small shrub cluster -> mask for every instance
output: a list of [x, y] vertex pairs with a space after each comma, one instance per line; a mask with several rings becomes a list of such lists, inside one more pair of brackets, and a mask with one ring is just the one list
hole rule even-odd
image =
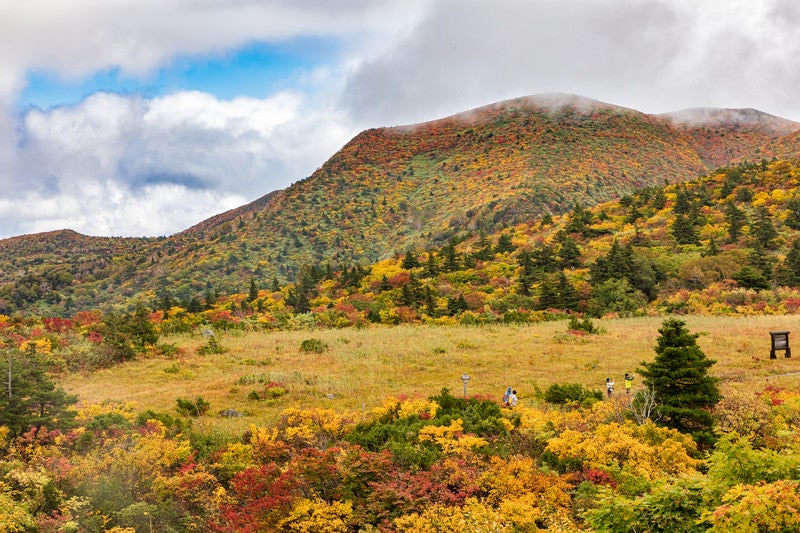
[[320, 339], [314, 338], [310, 338], [302, 341], [300, 348], [301, 351], [307, 353], [322, 353], [328, 350], [328, 345]]
[[587, 316], [582, 319], [574, 316], [570, 318], [568, 329], [571, 331], [580, 331], [585, 332], [589, 334], [597, 334], [601, 333], [601, 329], [594, 324]]
[[182, 415], [195, 417], [203, 415], [207, 413], [210, 407], [210, 403], [199, 395], [195, 400], [190, 400], [178, 398], [176, 401], [178, 410]]
[[553, 384], [544, 392], [544, 400], [549, 403], [562, 405], [573, 403], [588, 405], [597, 401], [602, 400], [602, 391], [586, 389], [583, 385], [575, 383], [570, 384]]
[[229, 350], [222, 346], [217, 339], [216, 336], [212, 335], [213, 336], [209, 336], [208, 340], [205, 345], [201, 346], [198, 350], [198, 354], [202, 355], [221, 354], [225, 353]]

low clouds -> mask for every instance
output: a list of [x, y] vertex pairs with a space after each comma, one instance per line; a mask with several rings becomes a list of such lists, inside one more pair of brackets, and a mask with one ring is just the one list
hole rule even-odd
[[353, 75], [345, 92], [347, 107], [354, 115], [383, 122], [424, 120], [441, 109], [451, 113], [499, 100], [530, 94], [555, 92], [574, 93], [601, 100], [626, 93], [642, 92], [645, 84], [662, 70], [669, 57], [684, 52], [681, 41], [688, 21], [659, 3], [627, 0], [571, 1], [554, 0], [490, 2], [475, 0], [443, 0], [415, 30], [384, 55], [364, 63]]
[[[0, 237], [69, 227], [91, 235], [162, 235], [180, 231], [204, 219], [306, 177], [362, 128], [412, 123], [437, 118], [507, 98], [540, 93], [573, 93], [653, 114], [691, 107], [751, 107], [800, 121], [796, 88], [800, 83], [800, 9], [794, 0], [728, 0], [411, 0], [232, 0], [73, 0], [31, 0], [0, 8]], [[28, 73], [34, 71], [77, 79], [108, 68], [143, 80], [179, 57], [219, 57], [255, 42], [277, 43], [318, 36], [338, 43], [334, 62], [297, 73], [262, 98], [222, 99], [212, 94], [180, 90], [160, 97], [96, 93], [77, 103], [49, 109], [15, 110]]]
[[788, 118], [800, 119], [800, 104], [792, 92], [800, 80], [800, 10], [792, 0], [753, 2], [746, 0], [715, 1], [661, 0], [552, 0], [487, 2], [479, 0], [440, 0], [427, 18], [387, 53], [363, 63], [351, 76], [345, 95], [346, 107], [356, 116], [379, 124], [424, 120], [437, 113], [448, 114], [505, 98], [548, 92], [574, 93], [656, 114], [697, 106], [754, 107], [776, 114], [792, 114]]
[[95, 94], [73, 107], [29, 111], [23, 119], [24, 139], [16, 150], [17, 172], [27, 176], [5, 189], [5, 195], [17, 199], [0, 205], [0, 220], [4, 220], [11, 233], [26, 233], [66, 227], [91, 235], [159, 235], [177, 232], [213, 215], [248, 202], [272, 190], [285, 187], [310, 173], [309, 162], [323, 161], [341, 146], [341, 138], [354, 133], [340, 130], [338, 118], [305, 102], [299, 94], [281, 93], [266, 99], [240, 98], [222, 102], [211, 95], [195, 92], [184, 92], [153, 99], [102, 93]]

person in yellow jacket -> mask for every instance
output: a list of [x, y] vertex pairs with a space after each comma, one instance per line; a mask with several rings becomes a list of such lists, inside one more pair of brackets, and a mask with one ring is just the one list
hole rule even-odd
[[632, 383], [634, 379], [634, 376], [628, 373], [625, 373], [624, 382], [626, 394], [630, 394], [632, 387]]

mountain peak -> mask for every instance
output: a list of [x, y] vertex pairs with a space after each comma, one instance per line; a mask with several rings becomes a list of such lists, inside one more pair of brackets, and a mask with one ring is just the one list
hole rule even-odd
[[567, 109], [573, 110], [580, 114], [589, 114], [599, 110], [614, 110], [636, 112], [630, 109], [582, 96], [568, 93], [541, 93], [506, 100], [483, 106], [455, 116], [469, 115], [477, 112], [488, 111], [501, 111], [518, 107], [533, 108], [543, 112], [554, 113]]
[[689, 128], [703, 127], [708, 128], [727, 128], [737, 131], [743, 131], [758, 129], [766, 131], [776, 136], [786, 135], [800, 129], [799, 123], [751, 108], [736, 109], [728, 108], [691, 108], [660, 115], [673, 123], [676, 127]]

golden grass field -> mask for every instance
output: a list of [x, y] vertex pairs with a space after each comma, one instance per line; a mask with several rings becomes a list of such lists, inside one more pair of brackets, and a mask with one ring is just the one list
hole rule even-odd
[[[616, 379], [618, 395], [623, 393], [622, 378], [625, 372], [635, 372], [640, 362], [652, 360], [662, 318], [650, 317], [593, 321], [604, 330], [603, 334], [579, 336], [567, 334], [567, 322], [560, 321], [521, 326], [456, 326], [446, 327], [404, 326], [222, 334], [218, 339], [227, 352], [219, 355], [198, 355], [196, 350], [207, 341], [201, 336], [162, 337], [161, 342], [176, 343], [183, 351], [173, 358], [145, 358], [94, 373], [68, 376], [61, 382], [65, 389], [87, 402], [115, 401], [134, 402], [138, 411], [150, 409], [175, 415], [176, 399], [202, 397], [212, 405], [201, 424], [236, 433], [253, 424], [272, 423], [283, 409], [294, 406], [331, 408], [343, 412], [363, 412], [380, 405], [386, 396], [432, 396], [447, 386], [455, 395], [463, 395], [462, 374], [469, 373], [468, 394], [500, 398], [506, 386], [516, 387], [522, 405], [533, 403], [537, 391], [544, 391], [551, 383], [577, 383], [603, 391], [606, 376]], [[682, 317], [691, 331], [699, 334], [698, 343], [707, 355], [718, 362], [710, 371], [727, 386], [762, 388], [767, 384], [796, 387], [800, 382], [800, 319], [799, 315], [732, 317]], [[796, 352], [792, 358], [769, 359], [770, 331], [797, 331], [797, 337], [788, 337]], [[282, 383], [288, 392], [275, 400], [248, 400], [251, 391], [263, 392], [264, 386], [254, 382], [260, 379]], [[321, 354], [301, 352], [301, 342], [312, 338], [321, 340], [329, 347]], [[237, 419], [219, 417], [218, 411], [231, 408], [248, 415]]]

